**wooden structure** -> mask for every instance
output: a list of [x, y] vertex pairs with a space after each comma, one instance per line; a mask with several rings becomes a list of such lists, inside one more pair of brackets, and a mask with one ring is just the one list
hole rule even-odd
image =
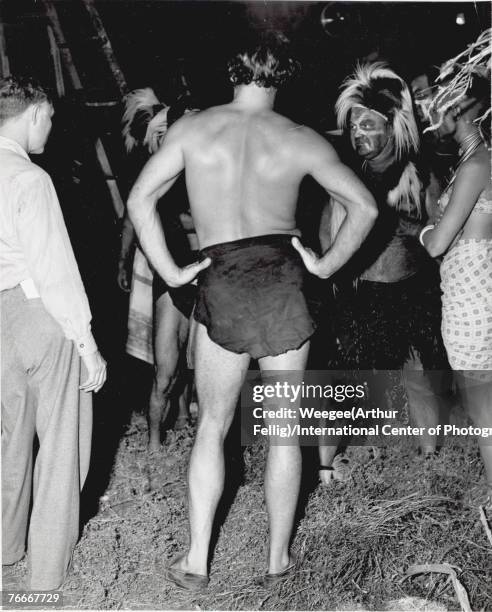
[[[90, 85], [83, 82], [78, 70], [57, 9], [56, 3], [51, 0], [41, 0], [40, 4], [43, 10], [47, 43], [50, 53], [57, 94], [59, 98], [63, 98], [69, 90], [85, 93]], [[109, 101], [102, 101], [100, 105], [119, 104], [128, 90], [125, 78], [119, 66], [103, 24], [93, 0], [72, 0], [73, 5], [79, 4], [87, 13], [92, 30], [88, 39], [91, 43], [96, 45], [102, 61], [106, 64], [113, 78], [118, 94], [118, 100]], [[112, 201], [115, 214], [118, 219], [123, 218], [125, 207], [108, 152], [108, 147], [101, 136], [96, 139], [94, 153], [108, 189]], [[2, 0], [0, 0], [0, 76], [4, 77], [10, 75], [10, 66], [7, 42], [2, 14]], [[98, 102], [91, 101], [88, 105], [97, 106]], [[39, 14], [29, 15], [39, 19]]]

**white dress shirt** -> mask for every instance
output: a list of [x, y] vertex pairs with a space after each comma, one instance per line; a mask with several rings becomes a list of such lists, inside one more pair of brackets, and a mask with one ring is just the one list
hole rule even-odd
[[6, 290], [21, 284], [25, 289], [26, 295], [37, 292], [47, 310], [61, 326], [66, 337], [75, 342], [80, 355], [90, 354], [97, 350], [90, 326], [91, 316], [90, 309], [53, 184], [48, 174], [38, 166], [31, 162], [26, 152], [17, 142], [0, 136], [0, 290]]

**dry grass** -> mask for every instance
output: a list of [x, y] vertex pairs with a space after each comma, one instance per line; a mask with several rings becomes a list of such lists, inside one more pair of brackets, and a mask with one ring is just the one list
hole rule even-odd
[[417, 457], [413, 448], [404, 442], [387, 450], [386, 454], [366, 464], [366, 449], [349, 449], [355, 464], [351, 482], [334, 484], [331, 488], [311, 487], [292, 545], [300, 561], [298, 574], [268, 592], [254, 585], [254, 577], [265, 571], [267, 529], [262, 487], [264, 447], [261, 443], [244, 451], [244, 478], [221, 527], [213, 557], [210, 584], [207, 594], [193, 595], [177, 591], [162, 579], [163, 567], [187, 543], [186, 489], [185, 482], [187, 460], [192, 443], [193, 431], [169, 432], [162, 452], [150, 457], [146, 453], [146, 425], [142, 415], [135, 415], [118, 451], [109, 488], [101, 500], [99, 513], [87, 524], [75, 554], [73, 567], [66, 589], [75, 607], [98, 609], [359, 610], [451, 610], [460, 608], [448, 575], [431, 573], [407, 577], [406, 570], [414, 564], [450, 564], [467, 590], [473, 610], [492, 610], [492, 551], [475, 506], [466, 503], [467, 494], [480, 480], [480, 463], [476, 447], [471, 440], [443, 449], [440, 457], [427, 463]]

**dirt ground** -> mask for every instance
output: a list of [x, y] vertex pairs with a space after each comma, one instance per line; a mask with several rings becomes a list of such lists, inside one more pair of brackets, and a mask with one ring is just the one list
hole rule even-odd
[[73, 565], [65, 590], [73, 607], [94, 609], [355, 610], [405, 609], [420, 610], [448, 610], [461, 609], [448, 574], [429, 572], [406, 578], [408, 568], [416, 564], [449, 564], [466, 590], [473, 610], [492, 610], [492, 549], [479, 518], [476, 496], [483, 478], [477, 446], [471, 439], [444, 447], [439, 457], [428, 462], [417, 456], [414, 446], [402, 442], [393, 448], [377, 449], [374, 458], [367, 448], [348, 448], [353, 467], [350, 482], [318, 487], [314, 452], [307, 448], [301, 510], [292, 547], [300, 561], [297, 574], [268, 592], [255, 585], [254, 578], [266, 571], [267, 522], [262, 488], [265, 447], [262, 442], [229, 455], [228, 485], [216, 537], [208, 592], [199, 595], [181, 592], [163, 580], [164, 566], [187, 545], [186, 466], [193, 439], [193, 427], [178, 432], [168, 431], [161, 452], [149, 455], [146, 449], [147, 428], [144, 416], [135, 413], [118, 449], [109, 487], [100, 500], [98, 513], [86, 524], [74, 556]]
[[[387, 449], [348, 448], [353, 468], [350, 481], [327, 487], [318, 486], [314, 449], [305, 449], [304, 474], [299, 518], [292, 546], [299, 560], [298, 573], [268, 592], [255, 584], [255, 578], [266, 571], [267, 521], [262, 490], [265, 443], [245, 448], [229, 443], [227, 488], [214, 543], [209, 589], [203, 594], [182, 593], [163, 579], [165, 565], [187, 545], [186, 467], [193, 440], [193, 426], [177, 432], [168, 431], [161, 452], [149, 455], [146, 448], [147, 428], [143, 414], [134, 414], [117, 450], [109, 486], [99, 501], [99, 509], [86, 525], [74, 555], [72, 568], [64, 588], [67, 609], [269, 610], [457, 610], [461, 609], [450, 576], [439, 569], [452, 567], [468, 595], [473, 610], [492, 610], [492, 550], [477, 510], [477, 495], [484, 480], [476, 442], [469, 439], [445, 446], [438, 457], [427, 462], [418, 456], [412, 444], [403, 442]], [[423, 574], [407, 577], [406, 572], [414, 565], [427, 565]]]

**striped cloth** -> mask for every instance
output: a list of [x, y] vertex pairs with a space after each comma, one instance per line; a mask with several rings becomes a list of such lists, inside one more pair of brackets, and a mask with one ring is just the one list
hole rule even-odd
[[134, 257], [128, 321], [128, 334], [126, 348], [127, 353], [150, 364], [154, 364], [153, 349], [153, 303], [152, 294], [153, 272], [141, 250], [137, 246]]

